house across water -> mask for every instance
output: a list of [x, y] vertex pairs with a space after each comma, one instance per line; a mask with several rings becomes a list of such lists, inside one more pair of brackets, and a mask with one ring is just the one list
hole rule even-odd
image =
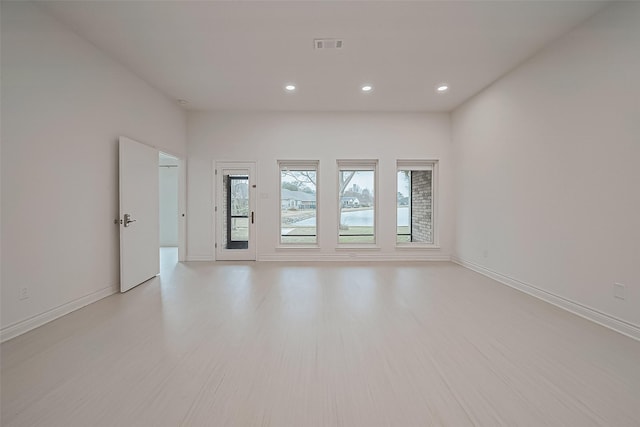
[[295, 191], [282, 188], [281, 191], [281, 209], [284, 210], [290, 209], [293, 210], [301, 210], [316, 209], [316, 198], [315, 194], [302, 191]]

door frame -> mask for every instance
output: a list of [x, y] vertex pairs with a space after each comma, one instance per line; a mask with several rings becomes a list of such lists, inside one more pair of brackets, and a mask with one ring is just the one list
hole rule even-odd
[[178, 261], [182, 262], [186, 261], [186, 220], [187, 222], [186, 208], [187, 204], [186, 199], [186, 161], [183, 157], [168, 150], [157, 148], [159, 152], [166, 154], [177, 159], [178, 167]]
[[[243, 249], [234, 249], [232, 253], [225, 250], [221, 239], [223, 235], [221, 227], [225, 227], [224, 219], [226, 215], [222, 210], [224, 193], [223, 188], [223, 175], [221, 171], [224, 169], [245, 169], [249, 171], [249, 211], [254, 213], [254, 218], [258, 218], [256, 194], [257, 166], [257, 161], [213, 161], [213, 187], [214, 213], [213, 217], [214, 227], [214, 260], [236, 260], [253, 261], [257, 260], [257, 219], [253, 223], [249, 221], [249, 248], [245, 250]], [[238, 257], [228, 257], [224, 254], [231, 254], [236, 252]]]

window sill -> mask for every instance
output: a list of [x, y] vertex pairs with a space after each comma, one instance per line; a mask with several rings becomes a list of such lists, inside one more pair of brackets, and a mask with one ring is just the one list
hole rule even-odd
[[276, 250], [298, 250], [302, 249], [307, 250], [319, 250], [320, 246], [316, 244], [302, 245], [297, 244], [293, 244], [289, 245], [280, 245], [276, 246]]
[[418, 250], [422, 249], [433, 250], [437, 250], [441, 248], [439, 245], [432, 244], [410, 243], [404, 243], [402, 244], [396, 244], [395, 248], [397, 249], [404, 250]]
[[373, 244], [342, 244], [335, 247], [336, 252], [337, 251], [345, 251], [362, 250], [366, 250], [377, 251], [381, 249], [380, 246]]

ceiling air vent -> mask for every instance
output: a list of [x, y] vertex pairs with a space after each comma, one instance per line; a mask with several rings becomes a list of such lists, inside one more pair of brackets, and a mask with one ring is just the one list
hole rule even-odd
[[316, 50], [323, 49], [342, 49], [343, 45], [343, 40], [337, 39], [315, 39], [314, 41], [314, 45]]

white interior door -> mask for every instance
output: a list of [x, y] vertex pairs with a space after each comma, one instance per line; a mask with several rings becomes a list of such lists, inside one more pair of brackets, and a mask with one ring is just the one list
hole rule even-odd
[[120, 246], [120, 291], [124, 292], [153, 277], [159, 273], [159, 205], [158, 150], [124, 137], [119, 137], [119, 148]]
[[255, 177], [255, 162], [217, 162], [215, 166], [216, 188], [216, 236], [215, 251], [217, 260], [256, 260], [256, 242]]

